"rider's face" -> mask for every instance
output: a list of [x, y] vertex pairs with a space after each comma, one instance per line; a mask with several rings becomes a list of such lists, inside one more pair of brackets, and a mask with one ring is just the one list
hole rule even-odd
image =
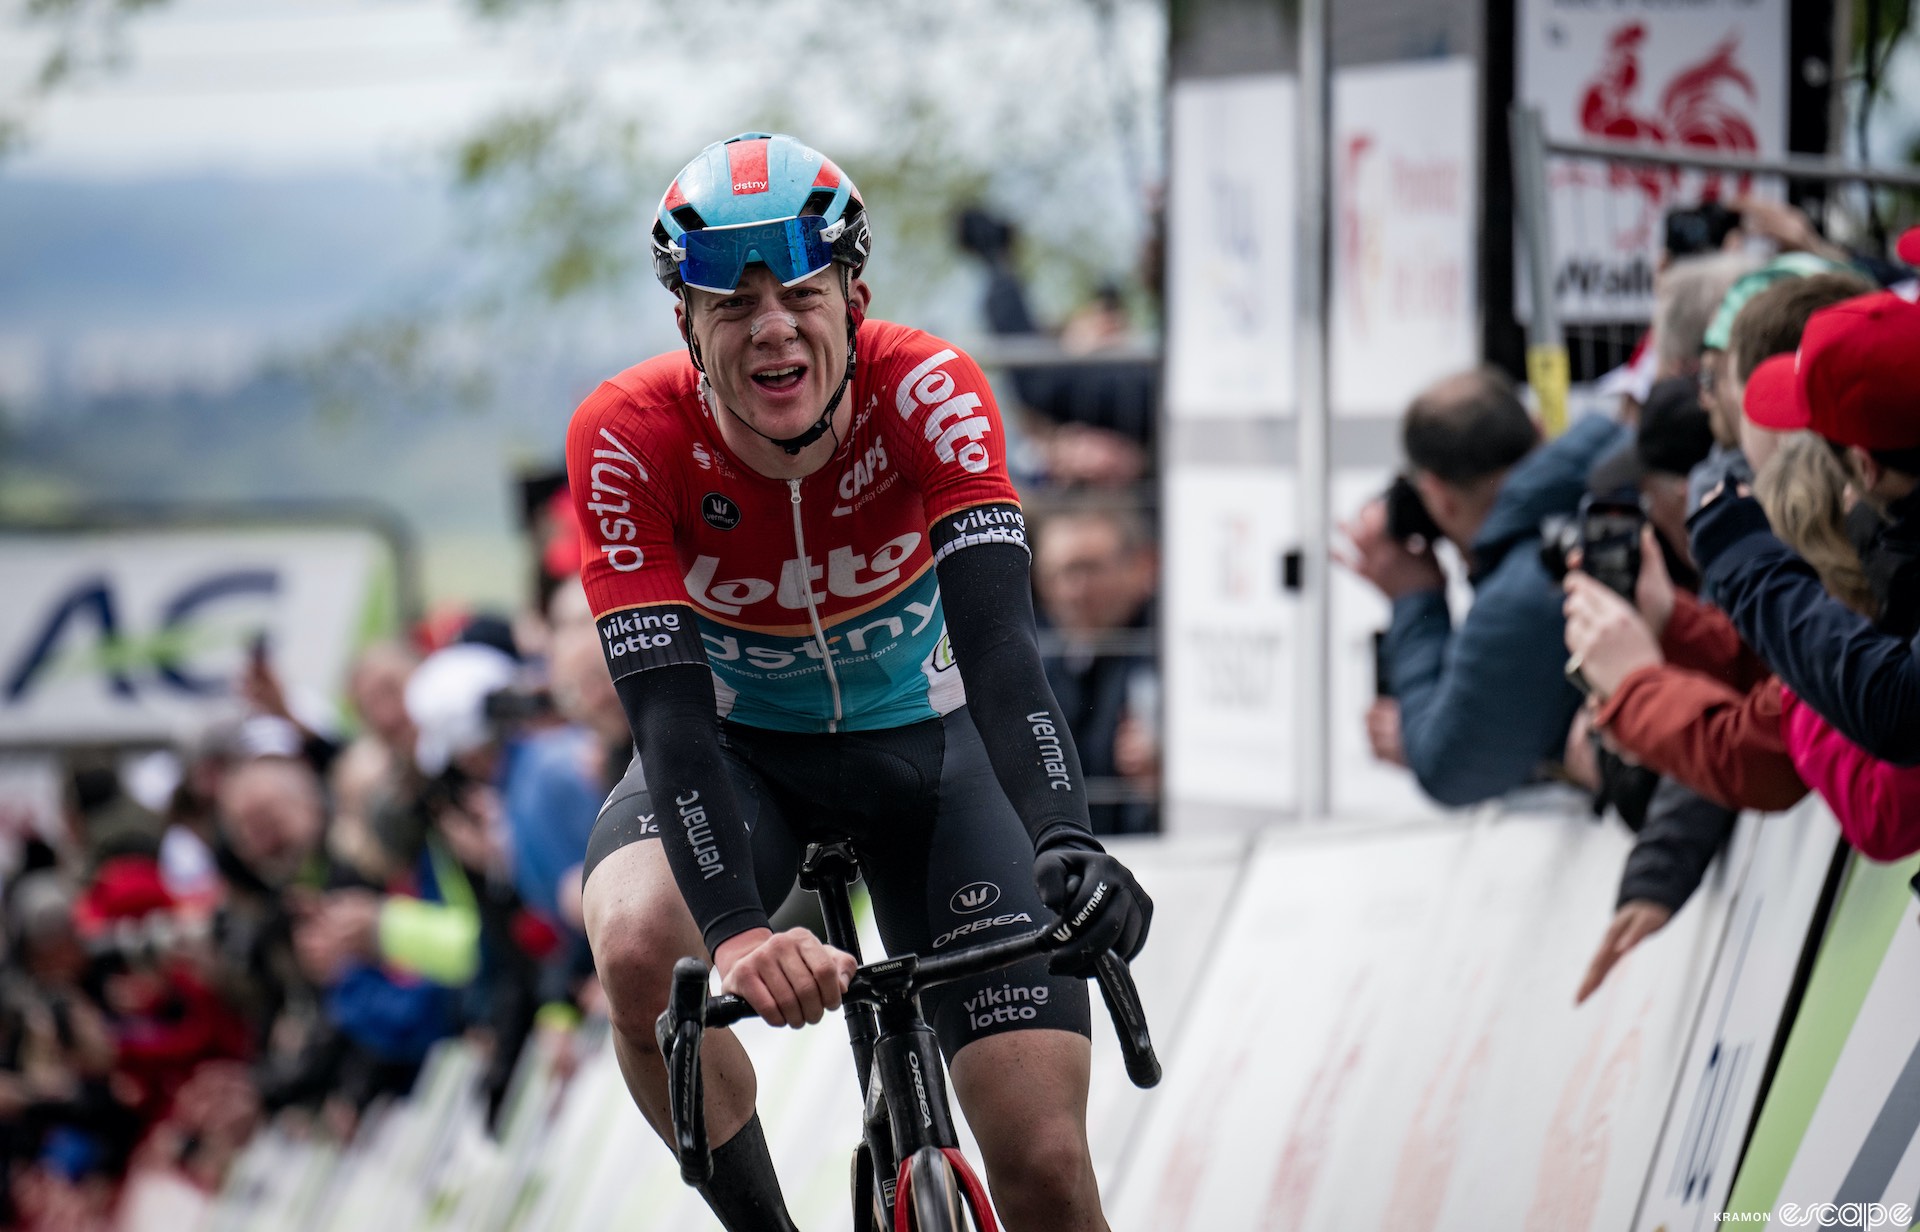
[[[812, 425], [843, 378], [847, 361], [847, 298], [842, 289], [840, 269], [830, 268], [792, 287], [783, 286], [766, 266], [750, 265], [733, 293], [724, 295], [695, 289], [691, 291], [691, 314], [682, 311], [681, 330], [691, 329], [715, 395], [757, 430], [778, 439], [798, 435]], [[853, 294], [864, 307], [867, 291], [863, 283], [853, 282]]]

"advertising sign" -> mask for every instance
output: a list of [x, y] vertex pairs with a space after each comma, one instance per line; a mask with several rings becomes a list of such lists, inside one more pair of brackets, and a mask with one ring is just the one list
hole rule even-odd
[[1397, 415], [1427, 383], [1477, 363], [1476, 237], [1478, 229], [1477, 70], [1471, 59], [1454, 59], [1343, 70], [1335, 75], [1335, 246], [1331, 329], [1333, 406], [1337, 415]]
[[1783, 1028], [1789, 997], [1840, 835], [1830, 815], [1817, 799], [1810, 799], [1786, 816], [1746, 819], [1728, 851], [1746, 859], [1703, 1008], [1652, 1165], [1635, 1227], [1640, 1232], [1704, 1232], [1715, 1227], [1728, 1195], [1775, 1042]]
[[1866, 1229], [1908, 1228], [1920, 1206], [1920, 1084], [1920, 980], [1920, 906], [1908, 881], [1920, 867], [1920, 856], [1887, 866], [1855, 857], [1728, 1206], [1728, 1219], [1769, 1223], [1773, 1226]]
[[1177, 417], [1242, 418], [1275, 417], [1289, 413], [1295, 398], [1294, 377], [1296, 198], [1294, 88], [1291, 79], [1266, 75], [1180, 82], [1172, 89], [1169, 217], [1175, 221], [1167, 240], [1167, 413]]
[[345, 668], [373, 608], [394, 595], [389, 552], [381, 538], [370, 530], [274, 528], [270, 530], [88, 531], [0, 534], [0, 571], [8, 601], [0, 606], [0, 746], [167, 741], [231, 703], [235, 678], [252, 646], [263, 637], [291, 699], [331, 699], [343, 685]]
[[[1788, 87], [1786, 0], [1627, 0], [1601, 5], [1582, 0], [1523, 0], [1519, 12], [1519, 99], [1540, 109], [1548, 140], [1627, 143], [1670, 152], [1775, 158], [1785, 152]], [[1578, 160], [1549, 159], [1547, 176], [1555, 261], [1552, 280], [1562, 320], [1577, 322], [1643, 320], [1651, 316], [1653, 271], [1662, 244], [1664, 212], [1708, 198], [1729, 199], [1758, 188], [1746, 178]]]

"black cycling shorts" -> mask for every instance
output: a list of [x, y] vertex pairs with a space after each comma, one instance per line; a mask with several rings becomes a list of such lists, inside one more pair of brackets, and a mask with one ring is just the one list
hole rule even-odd
[[[751, 839], [760, 898], [769, 914], [783, 902], [794, 883], [806, 843], [850, 837], [858, 852], [881, 935], [889, 953], [944, 953], [1029, 931], [1053, 918], [1033, 887], [1033, 843], [992, 772], [980, 737], [965, 709], [903, 728], [832, 734], [788, 733], [723, 723], [726, 753]], [[966, 1043], [1009, 1030], [1050, 1028], [1091, 1035], [1086, 981], [1048, 974], [1041, 958], [928, 991], [922, 1005], [949, 1061]], [[660, 837], [637, 758], [602, 810], [588, 844], [582, 880], [609, 854], [630, 843]]]

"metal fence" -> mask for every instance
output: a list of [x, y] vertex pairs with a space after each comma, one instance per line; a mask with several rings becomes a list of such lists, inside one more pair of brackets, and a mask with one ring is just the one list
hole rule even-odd
[[[1529, 331], [1530, 377], [1586, 385], [1630, 360], [1649, 325], [1670, 213], [1750, 196], [1802, 204], [1823, 235], [1860, 257], [1883, 258], [1886, 236], [1874, 233], [1880, 219], [1920, 213], [1920, 169], [1873, 168], [1801, 156], [1759, 158], [1593, 142], [1548, 140], [1537, 109], [1516, 107], [1511, 114], [1516, 198], [1516, 240], [1525, 277], [1520, 294]], [[1748, 241], [1756, 265], [1768, 255], [1767, 246]], [[1550, 389], [1542, 393], [1543, 406], [1551, 403]]]

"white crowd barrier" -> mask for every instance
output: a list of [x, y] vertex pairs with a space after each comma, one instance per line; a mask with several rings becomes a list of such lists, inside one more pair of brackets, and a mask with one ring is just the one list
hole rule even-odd
[[[1089, 1121], [1094, 1155], [1116, 1232], [1199, 1230], [1701, 1229], [1726, 1208], [1780, 1212], [1789, 1203], [1919, 1199], [1920, 981], [1920, 910], [1904, 883], [1913, 868], [1854, 864], [1831, 925], [1822, 934], [1822, 895], [1838, 832], [1817, 800], [1782, 816], [1744, 818], [1728, 851], [1686, 909], [1618, 966], [1596, 997], [1576, 1008], [1572, 996], [1610, 918], [1629, 837], [1615, 824], [1551, 812], [1506, 812], [1398, 827], [1312, 827], [1235, 840], [1127, 844], [1123, 855], [1157, 899], [1154, 941], [1135, 967], [1167, 1076], [1155, 1092], [1131, 1089], [1100, 1010]], [[479, 1061], [460, 1043], [438, 1051], [414, 1096], [376, 1114], [346, 1151], [269, 1131], [247, 1150], [226, 1190], [193, 1219], [172, 1190], [145, 1198], [171, 1229], [337, 1231], [368, 1226], [453, 1232], [637, 1232], [717, 1229], [627, 1097], [603, 1031], [587, 1029], [580, 1068], [562, 1084], [550, 1048], [529, 1052], [497, 1139], [484, 1133], [472, 1088]], [[759, 1071], [759, 1107], [796, 1221], [808, 1229], [849, 1229], [847, 1168], [858, 1133], [858, 1098], [844, 1033], [832, 1022], [801, 1032], [737, 1028]], [[1804, 951], [1821, 936], [1806, 1004], [1778, 1053]], [[1761, 1106], [1762, 1081], [1776, 1053], [1780, 1072]]]

